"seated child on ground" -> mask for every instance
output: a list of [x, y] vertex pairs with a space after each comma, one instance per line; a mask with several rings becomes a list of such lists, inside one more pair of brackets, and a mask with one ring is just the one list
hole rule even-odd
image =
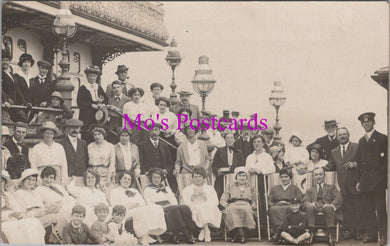
[[86, 224], [82, 223], [83, 219], [84, 219], [86, 214], [86, 210], [83, 206], [79, 205], [76, 205], [72, 210], [71, 219], [70, 223], [66, 225], [63, 229], [63, 238], [64, 244], [87, 244], [91, 242], [95, 242], [96, 241], [93, 237], [90, 230]]
[[114, 244], [119, 245], [135, 245], [139, 244], [137, 239], [134, 235], [130, 233], [125, 230], [125, 221], [124, 221], [126, 213], [126, 209], [124, 206], [120, 205], [115, 205], [112, 211], [112, 217], [108, 223], [109, 232], [113, 234], [114, 240]]
[[91, 226], [91, 232], [93, 236], [97, 241], [98, 244], [106, 244], [113, 243], [114, 241], [114, 236], [109, 231], [108, 225], [105, 221], [109, 213], [109, 206], [103, 203], [99, 203], [99, 204], [95, 206], [94, 210], [96, 217], [97, 215], [98, 220], [94, 222]]

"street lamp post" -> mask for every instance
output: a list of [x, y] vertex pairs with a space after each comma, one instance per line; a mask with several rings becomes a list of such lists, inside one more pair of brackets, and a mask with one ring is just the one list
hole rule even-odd
[[175, 104], [179, 102], [175, 90], [177, 86], [175, 82], [175, 74], [174, 76], [175, 69], [180, 63], [182, 59], [180, 55], [180, 53], [177, 48], [177, 42], [173, 39], [172, 38], [168, 52], [167, 57], [165, 58], [169, 66], [171, 67], [172, 71], [172, 81], [170, 87], [172, 91], [170, 98], [171, 104]]
[[70, 80], [69, 71], [70, 63], [68, 62], [66, 49], [67, 45], [67, 39], [68, 39], [74, 36], [77, 30], [77, 26], [75, 23], [67, 2], [61, 2], [60, 8], [57, 13], [52, 28], [53, 33], [60, 39], [62, 58], [58, 64], [61, 69], [61, 75], [57, 79], [56, 90], [60, 91], [62, 95], [64, 100], [64, 104], [69, 108], [71, 107], [72, 97], [72, 92], [74, 88]]
[[274, 129], [276, 133], [274, 138], [276, 141], [280, 141], [281, 139], [280, 135], [279, 137], [279, 132], [281, 129], [282, 128], [279, 123], [279, 108], [285, 103], [286, 99], [284, 92], [282, 88], [281, 83], [280, 81], [274, 81], [274, 86], [271, 92], [269, 99], [270, 104], [275, 107], [276, 111], [276, 122], [273, 128], [275, 128]]
[[[193, 87], [196, 93], [199, 94], [202, 99], [202, 119], [206, 118], [205, 112], [206, 114], [205, 104], [207, 95], [211, 93], [214, 89], [215, 83], [216, 82], [213, 77], [212, 72], [209, 65], [209, 58], [206, 56], [202, 56], [200, 57], [199, 58], [199, 67], [196, 71], [195, 69], [195, 74], [193, 79], [191, 82], [193, 83]], [[208, 140], [209, 136], [207, 135], [206, 131], [202, 130], [202, 134], [199, 137], [199, 139], [204, 140]]]

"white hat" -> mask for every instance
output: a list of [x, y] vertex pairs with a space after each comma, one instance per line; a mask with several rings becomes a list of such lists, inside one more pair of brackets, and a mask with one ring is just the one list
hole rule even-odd
[[39, 133], [41, 133], [46, 130], [50, 130], [54, 131], [56, 136], [60, 135], [61, 133], [61, 132], [57, 127], [54, 122], [48, 121], [47, 121], [42, 124], [42, 125], [38, 130]]
[[296, 131], [297, 132], [293, 132], [289, 140], [290, 143], [293, 137], [294, 137], [298, 138], [301, 142], [302, 143], [303, 143], [303, 139], [301, 133]]
[[242, 166], [240, 166], [236, 168], [235, 167], [234, 174], [236, 178], [237, 176], [240, 172], [244, 172], [249, 178], [249, 173], [246, 167]]
[[14, 183], [12, 179], [10, 177], [9, 173], [7, 171], [3, 170], [2, 169], [1, 176], [1, 177], [5, 179], [7, 183], [7, 185], [12, 186]]
[[23, 180], [30, 176], [34, 176], [34, 175], [38, 176], [39, 172], [35, 169], [29, 168], [30, 169], [26, 169], [22, 172], [21, 177], [18, 181], [18, 183], [24, 182], [23, 181]]
[[8, 136], [10, 135], [9, 128], [7, 126], [1, 126], [1, 135], [3, 136], [7, 135], [5, 136]]

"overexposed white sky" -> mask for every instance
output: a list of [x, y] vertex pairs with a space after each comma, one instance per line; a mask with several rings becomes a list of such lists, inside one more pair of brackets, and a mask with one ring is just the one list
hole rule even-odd
[[[177, 42], [183, 60], [176, 70], [176, 81], [178, 88], [193, 91], [191, 82], [198, 65], [198, 57], [202, 55], [208, 56], [216, 83], [214, 92], [207, 97], [206, 109], [221, 115], [224, 109], [239, 111], [244, 118], [255, 112], [261, 117], [268, 119], [269, 127], [274, 125], [275, 111], [268, 101], [274, 80], [281, 80], [287, 99], [280, 112], [281, 135], [285, 142], [293, 131], [301, 132], [306, 143], [312, 142], [316, 138], [325, 135], [322, 125], [324, 120], [334, 119], [350, 129], [352, 141], [357, 141], [364, 133], [357, 118], [360, 113], [373, 110], [377, 115], [376, 129], [387, 134], [387, 91], [370, 78], [374, 71], [389, 64], [389, 5], [385, 2], [163, 2], [165, 11], [165, 25], [170, 35], [169, 42], [173, 36]], [[130, 80], [137, 86], [144, 88], [146, 92], [145, 96], [150, 96], [149, 85], [157, 80], [165, 86], [164, 95], [168, 97], [170, 93], [171, 71], [165, 60], [167, 51], [153, 52], [129, 53], [118, 58], [104, 67], [102, 80], [104, 87], [116, 78], [114, 73], [118, 64], [125, 64], [130, 67]], [[200, 97], [194, 93], [190, 101], [201, 106]]]

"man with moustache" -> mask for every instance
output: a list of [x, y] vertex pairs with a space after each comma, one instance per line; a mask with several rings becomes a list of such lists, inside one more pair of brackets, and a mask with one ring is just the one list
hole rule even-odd
[[69, 177], [77, 176], [78, 177], [82, 177], [87, 169], [88, 163], [88, 153], [87, 144], [85, 140], [78, 138], [82, 125], [83, 127], [83, 122], [79, 120], [75, 119], [70, 119], [65, 122], [66, 127], [65, 128], [65, 132], [66, 136], [58, 142], [63, 146], [65, 152], [67, 161], [68, 173]]
[[324, 126], [325, 130], [327, 133], [327, 135], [317, 139], [316, 140], [313, 144], [316, 143], [321, 145], [324, 151], [324, 152], [323, 156], [325, 160], [329, 160], [330, 156], [331, 150], [337, 147], [339, 143], [338, 142], [336, 138], [336, 132], [338, 124], [336, 120], [330, 120], [328, 121], [324, 121]]
[[[118, 77], [118, 81], [120, 81], [122, 92], [124, 95], [128, 96], [128, 90], [135, 87], [133, 84], [127, 81], [128, 77], [128, 72], [129, 68], [124, 65], [118, 65], [117, 70], [115, 73]], [[112, 84], [108, 84], [110, 85], [107, 85], [106, 92], [107, 97], [110, 98], [114, 96], [114, 92], [113, 89]]]
[[365, 243], [377, 242], [377, 231], [379, 231], [380, 237], [380, 245], [387, 245], [387, 222], [386, 199], [386, 195], [388, 168], [387, 136], [379, 132], [374, 129], [375, 121], [375, 113], [368, 112], [360, 115], [358, 118], [366, 133], [359, 141], [359, 160], [357, 164], [358, 174], [358, 181], [356, 188], [361, 194], [361, 219], [364, 223], [364, 230], [367, 235], [362, 241]]
[[344, 225], [345, 231], [343, 235], [344, 240], [356, 237], [360, 237], [360, 226], [361, 221], [359, 220], [360, 214], [359, 206], [360, 202], [360, 197], [359, 193], [356, 189], [357, 169], [357, 163], [359, 156], [359, 146], [357, 143], [353, 143], [349, 141], [350, 135], [348, 129], [343, 127], [337, 129], [336, 134], [339, 146], [332, 150], [330, 155], [329, 162], [325, 168], [327, 170], [337, 172], [337, 179], [343, 198], [343, 204], [342, 208], [344, 219]]
[[192, 93], [185, 91], [179, 91], [178, 93], [180, 96], [180, 102], [170, 107], [170, 111], [176, 114], [177, 115], [180, 109], [183, 108], [189, 108], [191, 111], [192, 112], [191, 119], [201, 119], [201, 114], [197, 105], [192, 104], [191, 105], [189, 101], [192, 94]]

